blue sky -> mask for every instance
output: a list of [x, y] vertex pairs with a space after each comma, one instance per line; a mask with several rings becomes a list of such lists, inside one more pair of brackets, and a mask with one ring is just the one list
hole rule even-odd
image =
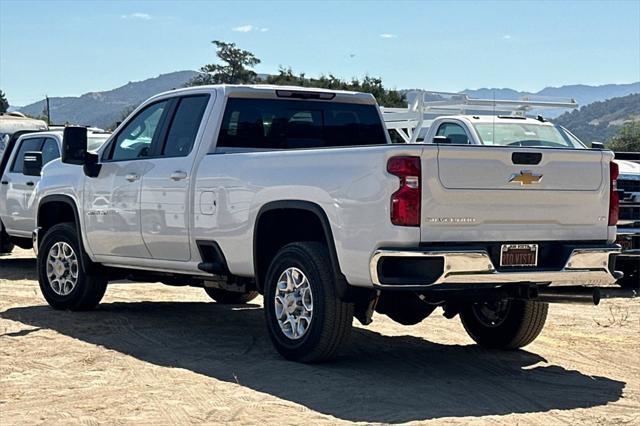
[[257, 55], [262, 61], [255, 71], [274, 74], [281, 64], [314, 76], [329, 72], [344, 78], [366, 75], [380, 76], [388, 87], [458, 91], [466, 88], [503, 87], [534, 91], [550, 86], [579, 83], [586, 84], [628, 83], [640, 80], [640, 0], [561, 2], [533, 1], [366, 2], [312, 2], [106, 1], [42, 1], [0, 0], [0, 86], [12, 105], [24, 105], [48, 96], [64, 96], [111, 89], [127, 83], [178, 70], [193, 69], [214, 61], [215, 50], [209, 41], [217, 39], [233, 42]]

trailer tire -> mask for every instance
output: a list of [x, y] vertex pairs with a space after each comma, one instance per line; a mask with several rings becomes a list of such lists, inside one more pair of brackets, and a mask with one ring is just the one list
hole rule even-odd
[[85, 267], [90, 264], [90, 260], [79, 243], [75, 225], [71, 223], [61, 223], [50, 228], [43, 237], [38, 254], [37, 263], [38, 275], [40, 288], [48, 304], [55, 309], [66, 309], [75, 311], [92, 309], [100, 302], [106, 290], [108, 279], [105, 275], [86, 271]]
[[487, 348], [511, 350], [522, 348], [535, 340], [543, 329], [548, 314], [548, 304], [539, 302], [516, 300], [505, 300], [494, 302], [477, 303], [464, 307], [460, 313], [461, 322], [469, 336], [478, 344]]
[[317, 242], [298, 242], [289, 244], [280, 249], [272, 261], [266, 274], [264, 298], [264, 308], [269, 335], [275, 347], [282, 356], [290, 360], [308, 363], [326, 361], [335, 357], [339, 351], [348, 341], [352, 326], [354, 305], [340, 300], [338, 291], [340, 278], [335, 273], [330, 261], [329, 251], [325, 245]]

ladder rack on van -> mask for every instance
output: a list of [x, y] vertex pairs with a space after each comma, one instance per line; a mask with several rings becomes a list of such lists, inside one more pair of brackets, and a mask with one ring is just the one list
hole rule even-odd
[[523, 116], [532, 110], [553, 109], [573, 109], [578, 107], [577, 102], [573, 99], [532, 100], [528, 95], [518, 100], [470, 98], [468, 94], [416, 90], [407, 93], [408, 104], [406, 108], [380, 107], [381, 112], [387, 129], [396, 131], [406, 143], [415, 143], [422, 128], [428, 128], [434, 119], [440, 116], [449, 115], [471, 114], [476, 115], [508, 115]]

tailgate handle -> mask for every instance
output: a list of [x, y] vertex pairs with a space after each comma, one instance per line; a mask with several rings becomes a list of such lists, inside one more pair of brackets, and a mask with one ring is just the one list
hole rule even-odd
[[512, 163], [515, 165], [536, 165], [540, 163], [542, 159], [542, 153], [526, 152], [514, 152], [512, 155]]

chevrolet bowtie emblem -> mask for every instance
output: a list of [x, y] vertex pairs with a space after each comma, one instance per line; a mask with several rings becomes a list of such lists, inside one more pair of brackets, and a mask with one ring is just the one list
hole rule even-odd
[[543, 174], [535, 174], [530, 171], [523, 170], [518, 174], [512, 174], [509, 180], [510, 183], [518, 183], [522, 186], [531, 184], [538, 183], [542, 180]]

